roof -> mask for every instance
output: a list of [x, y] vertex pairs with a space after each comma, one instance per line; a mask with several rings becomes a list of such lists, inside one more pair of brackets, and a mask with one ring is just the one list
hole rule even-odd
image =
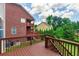
[[41, 22], [41, 23], [36, 26], [38, 26], [42, 24], [44, 24], [48, 26], [50, 26], [45, 22]]
[[24, 12], [28, 14], [32, 19], [33, 21], [34, 19], [31, 14], [28, 13], [28, 12], [24, 7], [17, 3], [5, 3], [7, 4], [11, 4], [15, 5], [19, 7], [23, 10], [24, 10]]

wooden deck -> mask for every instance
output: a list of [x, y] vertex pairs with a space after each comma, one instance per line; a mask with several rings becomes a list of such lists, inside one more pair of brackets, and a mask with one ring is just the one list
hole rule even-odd
[[52, 50], [45, 48], [45, 43], [43, 42], [41, 42], [36, 44], [23, 48], [17, 49], [16, 51], [2, 54], [0, 54], [0, 56], [61, 56], [56, 52], [55, 52]]

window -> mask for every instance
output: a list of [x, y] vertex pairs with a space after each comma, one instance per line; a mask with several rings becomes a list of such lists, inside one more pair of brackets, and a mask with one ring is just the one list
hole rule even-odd
[[0, 30], [0, 38], [4, 37], [3, 36], [3, 30]]
[[1, 27], [0, 25], [0, 29], [3, 29], [2, 25]]
[[21, 18], [21, 23], [25, 23], [26, 21], [26, 19], [25, 18]]
[[11, 34], [15, 35], [16, 33], [16, 27], [12, 27], [11, 32]]

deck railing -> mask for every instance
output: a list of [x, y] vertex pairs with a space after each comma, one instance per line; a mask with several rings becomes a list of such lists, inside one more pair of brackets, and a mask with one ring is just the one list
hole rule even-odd
[[[31, 45], [35, 42], [37, 42], [32, 39], [36, 39], [35, 38], [36, 36], [31, 37], [25, 36], [21, 36], [23, 37], [18, 37], [6, 38], [1, 38], [0, 41], [0, 55], [2, 53], [11, 52], [9, 51], [14, 51], [18, 48], [22, 48], [27, 46], [30, 45]], [[42, 39], [43, 38], [39, 38], [37, 39], [36, 37], [37, 41], [38, 39]], [[41, 35], [38, 36], [41, 37]]]
[[65, 56], [79, 56], [79, 43], [77, 42], [70, 41], [68, 40], [58, 39], [48, 36], [46, 36], [45, 39], [45, 47], [48, 48], [52, 47], [57, 50], [57, 53], [58, 51], [60, 55]]

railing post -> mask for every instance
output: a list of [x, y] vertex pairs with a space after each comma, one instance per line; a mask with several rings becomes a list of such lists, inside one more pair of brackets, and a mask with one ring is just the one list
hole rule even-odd
[[32, 38], [31, 36], [30, 41], [30, 45], [32, 45], [33, 36]]
[[6, 51], [6, 40], [1, 40], [1, 53], [7, 52]]
[[44, 36], [45, 35], [41, 35], [41, 40], [43, 40]]
[[49, 38], [45, 37], [45, 48], [48, 48], [48, 39]]

